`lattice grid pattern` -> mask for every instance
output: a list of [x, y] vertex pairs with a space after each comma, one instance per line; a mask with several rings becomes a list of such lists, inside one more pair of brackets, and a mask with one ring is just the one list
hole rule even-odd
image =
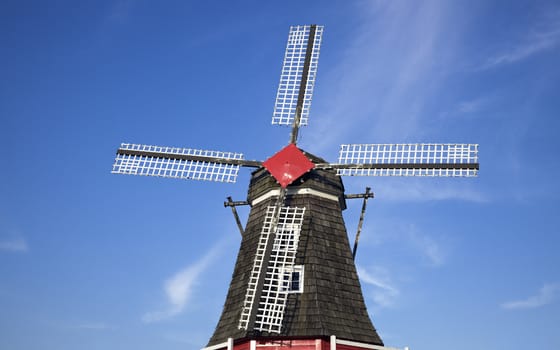
[[272, 333], [281, 333], [282, 324], [287, 297], [291, 283], [292, 274], [305, 210], [305, 208], [289, 207], [282, 207], [276, 229], [274, 244], [267, 269], [255, 324], [255, 329]]
[[[341, 145], [338, 163], [343, 164], [356, 164], [356, 168], [344, 169], [338, 169], [338, 175], [357, 176], [458, 176], [471, 177], [477, 175], [478, 169], [463, 169], [453, 168], [451, 164], [473, 164], [478, 163], [478, 144], [347, 144]], [[418, 164], [418, 168], [408, 169], [390, 168], [390, 164]], [[388, 165], [384, 167], [371, 169], [360, 167], [369, 164]], [[430, 167], [429, 164], [437, 164], [442, 166], [436, 167]], [[420, 166], [427, 163], [426, 167]]]
[[[281, 73], [280, 81], [273, 113], [272, 124], [292, 126], [296, 113], [296, 109], [303, 71], [307, 45], [309, 40], [310, 25], [303, 26], [291, 26]], [[323, 26], [317, 26], [313, 43], [311, 60], [308, 73], [302, 109], [301, 114], [300, 125], [307, 125], [313, 91], [318, 65], [319, 54], [323, 31]]]
[[244, 302], [239, 324], [239, 329], [247, 329], [249, 324], [251, 313], [255, 300], [257, 288], [264, 261], [264, 258], [269, 238], [275, 218], [275, 206], [269, 206], [266, 212], [253, 264]]
[[[180, 159], [173, 159], [173, 156], [182, 156], [186, 155], [219, 158], [236, 160], [243, 159], [243, 155], [239, 153], [213, 151], [182, 148], [168, 147], [146, 145], [130, 144], [122, 143], [120, 149], [125, 150], [158, 153], [162, 156], [149, 156], [137, 155], [117, 154], [113, 166], [112, 173], [121, 174], [149, 176], [172, 178], [200, 180], [224, 182], [235, 182], [238, 174], [239, 165], [223, 164], [201, 161], [196, 161]], [[166, 155], [171, 156], [166, 159]]]
[[[251, 314], [257, 298], [257, 289], [263, 268], [266, 267], [266, 274], [261, 294], [258, 298], [257, 312], [254, 329], [278, 334], [281, 330], [284, 310], [292, 274], [285, 272], [294, 270], [295, 255], [297, 250], [305, 209], [294, 207], [282, 207], [277, 218], [275, 206], [269, 206], [267, 209], [250, 277], [239, 324], [239, 329], [247, 329], [249, 325]], [[275, 236], [271, 253], [266, 266], [265, 261], [266, 249], [269, 242], [270, 235], [274, 230]]]

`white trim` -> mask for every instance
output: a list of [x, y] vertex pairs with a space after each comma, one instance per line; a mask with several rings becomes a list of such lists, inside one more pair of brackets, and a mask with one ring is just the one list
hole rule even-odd
[[[280, 276], [282, 283], [281, 291], [285, 291], [289, 294], [302, 294], [304, 291], [304, 265], [293, 265], [293, 266], [281, 268]], [[294, 271], [299, 274], [298, 282], [299, 288], [298, 290], [291, 290], [291, 286], [293, 282], [292, 279]], [[284, 278], [285, 274], [291, 274], [289, 279], [290, 284], [284, 288], [283, 281], [284, 283]]]
[[[311, 195], [330, 200], [337, 201], [340, 199], [337, 196], [316, 190], [308, 188], [301, 188], [296, 190], [292, 189], [288, 189], [286, 195], [290, 196], [293, 195]], [[280, 189], [271, 190], [263, 195], [254, 199], [250, 205], [255, 205], [263, 201], [272, 197], [277, 197], [280, 193]]]
[[[359, 347], [364, 349], [385, 350], [399, 350], [401, 349], [390, 347], [388, 347], [358, 342], [345, 340], [340, 340], [335, 338], [336, 344], [346, 345], [350, 346]], [[332, 346], [331, 344], [331, 348], [332, 350]], [[404, 348], [407, 349], [409, 348]]]
[[250, 350], [256, 350], [257, 344], [256, 345], [256, 340], [250, 340]]

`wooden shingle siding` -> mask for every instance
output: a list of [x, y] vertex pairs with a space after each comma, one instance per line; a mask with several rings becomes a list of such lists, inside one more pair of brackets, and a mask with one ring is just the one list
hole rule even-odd
[[[341, 180], [334, 171], [320, 170], [312, 170], [290, 185], [288, 189], [308, 188], [332, 195], [340, 200], [331, 200], [310, 194], [294, 195], [286, 197], [286, 206], [306, 207], [306, 211], [295, 263], [304, 266], [304, 293], [289, 294], [286, 306], [281, 334], [267, 334], [238, 329], [239, 321], [256, 250], [267, 206], [274, 205], [276, 198], [272, 197], [252, 206], [238, 255], [222, 314], [214, 333], [207, 346], [221, 343], [230, 338], [238, 339], [249, 338], [257, 339], [261, 337], [288, 338], [327, 337], [335, 334], [338, 338], [373, 344], [384, 345], [368, 315], [354, 264], [342, 213], [346, 206], [344, 199], [344, 187]], [[248, 203], [279, 187], [275, 180], [262, 168], [253, 173], [248, 193]], [[308, 155], [313, 161], [322, 162], [318, 158]]]

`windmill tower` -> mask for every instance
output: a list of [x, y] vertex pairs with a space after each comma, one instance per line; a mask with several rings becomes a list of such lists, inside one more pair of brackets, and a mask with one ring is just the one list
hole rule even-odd
[[383, 349], [384, 345], [368, 316], [354, 262], [356, 244], [352, 252], [342, 216], [348, 198], [362, 198], [366, 201], [373, 196], [368, 189], [364, 195], [345, 195], [341, 176], [476, 176], [478, 172], [478, 144], [377, 144], [341, 145], [338, 163], [330, 163], [297, 147], [299, 127], [307, 125], [323, 32], [322, 25], [291, 26], [272, 120], [272, 124], [292, 126], [289, 144], [265, 161], [245, 160], [242, 154], [236, 153], [131, 144], [120, 144], [112, 173], [229, 182], [235, 182], [240, 167], [254, 167], [246, 201], [225, 203], [235, 211], [235, 206], [246, 204], [251, 206], [246, 228], [236, 218], [243, 237], [221, 317], [205, 349], [298, 349]]

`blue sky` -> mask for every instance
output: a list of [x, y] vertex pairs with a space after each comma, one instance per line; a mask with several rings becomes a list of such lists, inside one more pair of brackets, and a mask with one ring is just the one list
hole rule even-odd
[[[347, 193], [358, 193], [371, 186], [377, 197], [369, 203], [357, 263], [370, 316], [387, 345], [418, 350], [471, 349], [474, 345], [491, 349], [560, 348], [559, 198], [560, 63], [560, 5], [553, 1], [172, 1], [160, 2], [138, 1], [3, 1], [0, 6], [0, 278], [0, 349], [197, 349], [206, 344], [220, 315], [240, 240], [231, 212], [221, 205], [227, 196], [244, 200], [250, 171], [243, 169], [236, 184], [228, 184], [110, 175], [115, 149], [124, 142], [241, 152], [249, 159], [265, 160], [288, 142], [288, 129], [269, 125], [289, 26], [313, 23], [326, 25], [309, 127], [301, 131], [300, 147], [335, 162], [340, 143], [480, 143], [481, 172], [477, 179], [383, 178], [345, 178]], [[355, 233], [361, 202], [350, 202], [345, 217], [351, 241]]]

